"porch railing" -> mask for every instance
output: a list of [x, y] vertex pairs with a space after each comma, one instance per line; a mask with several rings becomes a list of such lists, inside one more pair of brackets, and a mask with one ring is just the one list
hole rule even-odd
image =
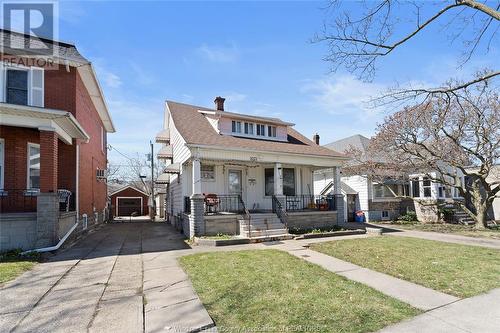
[[272, 209], [273, 211], [278, 217], [285, 226], [288, 229], [287, 213], [285, 209], [284, 209], [280, 200], [274, 195], [272, 197]]
[[10, 213], [33, 212], [37, 212], [37, 197], [39, 192], [37, 190], [23, 189], [0, 189], [0, 213]]
[[325, 211], [332, 210], [336, 210], [335, 196], [326, 195], [296, 195], [294, 196], [285, 196], [285, 210], [289, 212], [298, 211], [316, 210]]
[[[37, 198], [39, 194], [39, 189], [0, 189], [0, 213], [10, 213], [33, 212], [37, 212]], [[75, 197], [71, 191], [61, 189], [58, 190], [59, 208], [60, 211], [74, 211], [76, 206]]]
[[[242, 199], [241, 195], [235, 194], [205, 194], [204, 203], [204, 215], [214, 215], [227, 213], [240, 214], [245, 214], [246, 209]], [[191, 211], [191, 199], [187, 195], [184, 199], [184, 212], [190, 215]]]

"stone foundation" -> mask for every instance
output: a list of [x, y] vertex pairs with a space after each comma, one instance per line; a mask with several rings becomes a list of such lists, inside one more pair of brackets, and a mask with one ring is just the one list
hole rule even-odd
[[288, 228], [306, 229], [310, 229], [328, 227], [332, 227], [338, 224], [338, 220], [337, 211], [308, 211], [304, 212], [288, 212], [287, 220], [288, 224]]

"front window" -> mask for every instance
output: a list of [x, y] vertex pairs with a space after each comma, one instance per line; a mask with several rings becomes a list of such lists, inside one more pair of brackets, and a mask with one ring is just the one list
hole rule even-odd
[[295, 169], [291, 168], [283, 168], [283, 194], [289, 196], [294, 196], [295, 194]]
[[6, 77], [6, 102], [12, 104], [24, 105], [28, 105], [28, 70], [20, 70], [8, 69]]
[[[289, 196], [293, 196], [296, 194], [295, 183], [295, 169], [291, 168], [282, 168], [283, 184], [283, 194]], [[274, 168], [265, 168], [265, 195], [268, 196], [274, 195]]]
[[204, 180], [215, 180], [215, 166], [213, 165], [201, 165], [201, 179]]
[[429, 198], [427, 197], [431, 197], [431, 180], [427, 178], [424, 178], [423, 181], [422, 185], [424, 194], [424, 197]]
[[380, 184], [373, 184], [373, 192], [374, 198], [392, 198], [399, 194], [399, 189], [398, 185], [394, 184], [386, 184], [388, 185]]
[[28, 146], [28, 189], [40, 189], [40, 146], [37, 144], [33, 144], [29, 143]]
[[420, 196], [420, 181], [417, 179], [415, 179], [411, 181], [412, 195], [412, 197], [417, 198], [421, 197]]
[[270, 196], [274, 194], [274, 169], [270, 168], [266, 168], [265, 171], [265, 194], [266, 196]]

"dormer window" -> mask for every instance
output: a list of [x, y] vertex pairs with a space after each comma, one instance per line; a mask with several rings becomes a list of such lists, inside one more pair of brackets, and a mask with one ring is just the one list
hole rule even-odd
[[235, 133], [240, 133], [242, 132], [242, 128], [241, 123], [240, 121], [232, 121], [232, 132]]
[[276, 126], [268, 126], [268, 136], [271, 137], [276, 137]]
[[265, 125], [261, 124], [257, 124], [256, 127], [257, 125], [257, 136], [265, 136], [266, 134], [266, 130]]
[[244, 133], [248, 135], [254, 135], [254, 125], [253, 123], [249, 123], [245, 122], [244, 125]]

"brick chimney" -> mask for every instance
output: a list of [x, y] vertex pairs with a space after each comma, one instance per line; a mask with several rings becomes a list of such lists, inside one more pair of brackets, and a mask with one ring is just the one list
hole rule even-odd
[[217, 97], [216, 97], [214, 101], [216, 110], [220, 111], [224, 111], [224, 105], [225, 99], [219, 96]]
[[317, 133], [313, 136], [313, 140], [318, 146], [320, 143], [320, 137], [318, 133]]

